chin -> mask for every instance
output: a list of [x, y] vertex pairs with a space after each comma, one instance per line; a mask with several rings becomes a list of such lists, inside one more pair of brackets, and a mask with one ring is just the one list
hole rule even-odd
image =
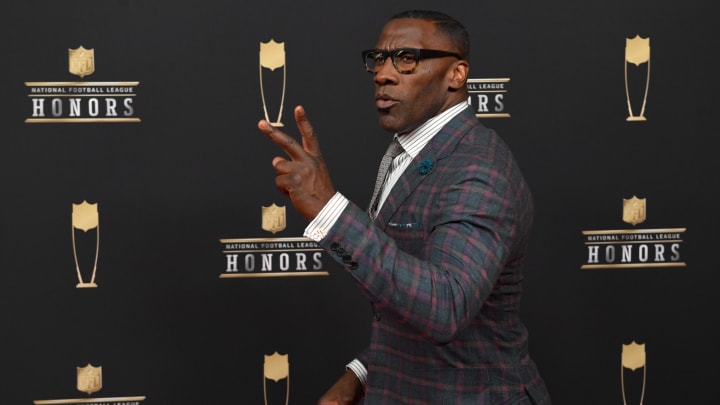
[[394, 133], [399, 132], [399, 127], [395, 121], [390, 117], [381, 113], [380, 112], [379, 119], [379, 123], [380, 127], [389, 132], [390, 132]]

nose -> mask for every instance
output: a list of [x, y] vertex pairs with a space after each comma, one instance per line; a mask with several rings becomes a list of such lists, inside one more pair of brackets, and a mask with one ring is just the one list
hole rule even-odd
[[392, 84], [397, 83], [398, 77], [399, 74], [394, 66], [390, 57], [388, 57], [383, 63], [376, 66], [376, 70], [374, 74], [374, 82], [379, 85]]

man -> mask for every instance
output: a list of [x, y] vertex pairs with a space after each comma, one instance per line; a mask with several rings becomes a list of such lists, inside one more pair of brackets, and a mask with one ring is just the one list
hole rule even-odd
[[378, 208], [367, 213], [335, 191], [320, 152], [317, 138], [302, 106], [293, 111], [302, 137], [302, 145], [261, 119], [259, 129], [285, 150], [290, 159], [275, 157], [272, 162], [277, 174], [276, 185], [310, 223], [305, 232], [340, 262], [372, 301], [374, 316], [370, 346], [347, 366], [346, 373], [321, 397], [320, 404], [425, 404], [550, 404], [548, 393], [528, 352], [527, 331], [519, 317], [523, 262], [532, 220], [531, 194], [508, 148], [494, 132], [482, 126], [468, 107], [468, 34], [462, 25], [445, 14], [429, 11], [408, 11], [392, 17], [382, 30], [375, 49], [363, 52], [366, 68], [374, 77], [376, 107], [381, 127], [394, 135], [404, 149], [396, 158], [383, 190], [378, 192]]

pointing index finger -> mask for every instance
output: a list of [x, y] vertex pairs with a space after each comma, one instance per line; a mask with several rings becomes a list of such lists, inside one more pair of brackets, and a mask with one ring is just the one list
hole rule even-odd
[[320, 156], [320, 150], [319, 145], [315, 131], [311, 124], [303, 107], [298, 105], [295, 110], [295, 117], [298, 128], [302, 136], [304, 150], [314, 156]]
[[294, 138], [272, 126], [272, 125], [265, 120], [260, 120], [257, 127], [276, 144], [282, 148], [287, 153], [289, 157], [293, 158], [299, 157], [302, 149], [296, 142]]

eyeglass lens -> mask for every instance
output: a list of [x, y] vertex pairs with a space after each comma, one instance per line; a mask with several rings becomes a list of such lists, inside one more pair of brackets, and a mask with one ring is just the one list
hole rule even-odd
[[384, 65], [387, 58], [392, 58], [392, 62], [396, 69], [401, 73], [405, 73], [412, 72], [416, 67], [418, 59], [418, 55], [413, 50], [403, 49], [391, 51], [381, 51], [369, 52], [366, 56], [365, 61], [368, 71], [375, 72]]

